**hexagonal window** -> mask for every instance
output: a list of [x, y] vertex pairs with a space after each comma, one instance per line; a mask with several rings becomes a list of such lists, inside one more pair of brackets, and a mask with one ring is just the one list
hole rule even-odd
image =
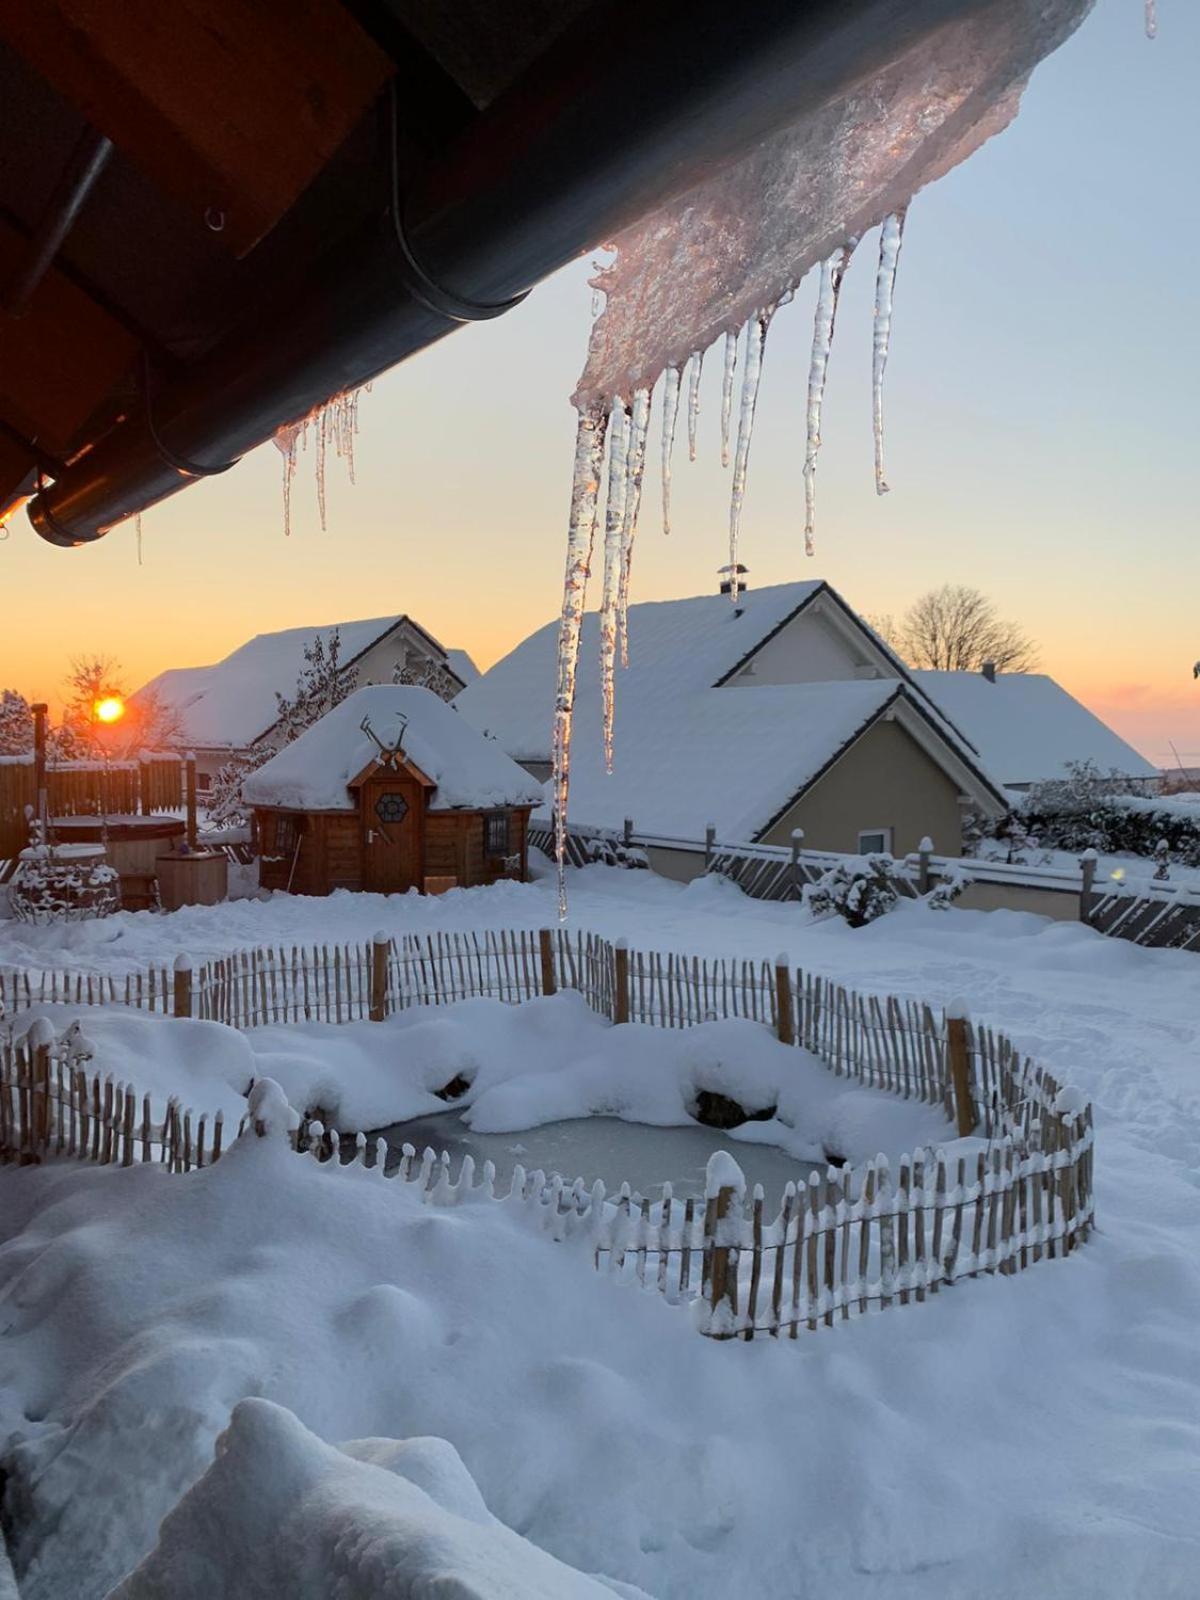
[[401, 823], [409, 809], [408, 803], [403, 794], [388, 792], [379, 795], [375, 805], [375, 812], [381, 823]]

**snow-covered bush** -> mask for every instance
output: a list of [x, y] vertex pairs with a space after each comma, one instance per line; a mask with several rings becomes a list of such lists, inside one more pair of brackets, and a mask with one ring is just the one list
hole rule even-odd
[[817, 882], [805, 890], [805, 901], [814, 917], [837, 913], [853, 928], [861, 927], [893, 909], [900, 896], [897, 864], [889, 854], [874, 854], [863, 857], [849, 857], [828, 870]]
[[968, 874], [960, 870], [951, 870], [922, 898], [924, 904], [931, 910], [948, 910], [962, 894], [972, 881]]
[[1155, 860], [1160, 870], [1167, 861], [1190, 866], [1200, 866], [1200, 806], [1168, 797], [1150, 797], [1122, 792], [1123, 779], [1103, 776], [1091, 762], [1071, 764], [1069, 778], [1034, 786], [1021, 809], [1026, 826], [1036, 830], [1042, 846], [1075, 852], [1091, 848], [1102, 854], [1129, 854]]
[[62, 920], [73, 921], [107, 916], [120, 909], [120, 883], [118, 873], [86, 846], [76, 848], [76, 854], [69, 845], [56, 848], [42, 846], [40, 854], [31, 851], [24, 854], [18, 871], [9, 887], [9, 903], [13, 917], [22, 922], [43, 924]]
[[647, 869], [649, 864], [645, 851], [638, 847], [625, 845], [622, 840], [605, 837], [597, 837], [587, 841], [585, 847], [590, 862], [633, 869]]

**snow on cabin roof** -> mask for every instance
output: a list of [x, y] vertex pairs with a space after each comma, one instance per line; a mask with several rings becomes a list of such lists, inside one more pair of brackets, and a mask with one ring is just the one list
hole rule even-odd
[[[255, 636], [218, 663], [201, 667], [168, 669], [146, 684], [137, 694], [156, 693], [165, 704], [176, 709], [181, 723], [181, 742], [203, 748], [246, 748], [277, 723], [277, 693], [292, 694], [303, 663], [303, 650], [319, 632], [327, 638], [334, 628], [339, 629], [342, 663], [347, 666], [406, 620], [440, 652], [444, 648], [404, 613], [382, 617], [297, 627]], [[444, 651], [449, 668], [466, 684], [479, 674], [465, 651]]]
[[571, 765], [570, 816], [581, 824], [617, 828], [629, 816], [640, 833], [699, 839], [710, 824], [721, 839], [750, 840], [764, 830], [837, 756], [898, 697], [916, 698], [895, 679], [872, 679], [695, 691], [673, 701], [669, 717], [623, 717], [618, 696], [613, 773], [604, 771], [600, 708], [590, 703], [578, 707]]
[[1158, 778], [1159, 770], [1045, 673], [997, 673], [994, 683], [981, 673], [922, 671], [914, 674], [921, 687], [977, 747], [988, 770], [1005, 785], [1024, 785], [1066, 776], [1067, 762], [1090, 760], [1105, 774], [1114, 769], [1127, 777]]
[[348, 786], [380, 752], [360, 726], [365, 716], [385, 745], [395, 737], [399, 716], [407, 716], [401, 753], [437, 785], [429, 801], [432, 810], [476, 809], [537, 804], [541, 798], [541, 786], [505, 754], [496, 742], [485, 737], [429, 689], [379, 684], [358, 689], [246, 779], [243, 791], [249, 804], [311, 811], [354, 810], [355, 800]]
[[[736, 610], [728, 596], [718, 594], [633, 605], [628, 614], [630, 669], [617, 672], [617, 721], [619, 731], [635, 701], [638, 718], [687, 692], [711, 689], [825, 586], [821, 581], [777, 585], [740, 594]], [[516, 760], [549, 760], [554, 699], [558, 621], [553, 621], [529, 637], [458, 696], [455, 703], [474, 725], [493, 734]], [[599, 614], [591, 611], [584, 616], [576, 688], [577, 722], [586, 707], [600, 703]]]

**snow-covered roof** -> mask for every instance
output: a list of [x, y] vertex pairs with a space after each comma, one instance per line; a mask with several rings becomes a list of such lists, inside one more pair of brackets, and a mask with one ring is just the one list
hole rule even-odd
[[590, 698], [577, 707], [570, 780], [570, 815], [580, 823], [617, 828], [629, 816], [640, 833], [699, 839], [711, 824], [723, 840], [750, 840], [766, 828], [844, 748], [897, 698], [909, 694], [897, 680], [876, 679], [730, 689], [705, 689], [681, 695], [659, 714], [631, 714], [618, 695], [613, 773], [604, 770], [600, 707]]
[[[630, 668], [618, 674], [618, 724], [628, 719], [635, 701], [640, 719], [650, 706], [713, 687], [826, 585], [818, 581], [773, 586], [741, 594], [736, 610], [727, 596], [717, 594], [632, 605], [628, 614]], [[556, 620], [535, 632], [458, 696], [455, 703], [474, 725], [488, 731], [518, 760], [549, 760], [555, 688], [558, 624]], [[576, 704], [581, 710], [600, 701], [599, 616], [591, 611], [584, 618], [577, 678]]]
[[914, 674], [923, 689], [976, 746], [987, 769], [1005, 785], [1024, 785], [1065, 776], [1068, 762], [1090, 760], [1105, 774], [1114, 769], [1126, 777], [1157, 778], [1160, 771], [1048, 675], [1029, 673], [997, 673], [994, 683], [981, 673], [924, 671]]
[[[303, 651], [319, 632], [327, 638], [335, 627], [339, 630], [341, 662], [347, 666], [405, 621], [423, 635], [425, 630], [401, 613], [383, 617], [305, 626], [257, 635], [215, 665], [165, 670], [138, 691], [138, 695], [153, 693], [179, 715], [181, 742], [202, 748], [246, 748], [277, 722], [277, 693], [292, 694], [303, 663]], [[465, 684], [478, 674], [465, 651], [445, 651], [448, 666]], [[443, 648], [426, 634], [436, 652]]]
[[505, 754], [496, 742], [483, 736], [440, 697], [425, 688], [376, 684], [358, 689], [246, 779], [243, 792], [250, 804], [310, 811], [354, 810], [355, 800], [347, 785], [368, 767], [379, 748], [360, 727], [366, 717], [381, 741], [390, 745], [399, 727], [399, 717], [407, 717], [401, 753], [437, 785], [429, 801], [432, 810], [474, 809], [537, 804], [541, 798], [541, 786]]

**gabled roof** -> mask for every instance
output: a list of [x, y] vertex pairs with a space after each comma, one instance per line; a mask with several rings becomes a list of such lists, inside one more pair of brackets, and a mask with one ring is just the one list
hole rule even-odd
[[1048, 675], [1028, 673], [998, 673], [993, 683], [981, 673], [924, 671], [914, 674], [924, 690], [968, 735], [989, 771], [1005, 785], [1024, 785], [1065, 776], [1068, 762], [1090, 760], [1106, 775], [1112, 769], [1127, 777], [1157, 778], [1160, 771]]
[[578, 823], [617, 828], [629, 816], [639, 832], [698, 840], [710, 824], [724, 840], [753, 840], [766, 831], [866, 730], [886, 715], [902, 712], [920, 726], [933, 756], [957, 778], [1000, 801], [965, 749], [950, 738], [919, 696], [896, 679], [869, 679], [686, 692], [656, 716], [623, 715], [618, 701], [614, 771], [604, 771], [599, 708], [579, 707], [571, 761], [570, 814]]
[[424, 629], [404, 613], [384, 617], [297, 627], [258, 635], [212, 666], [170, 669], [160, 674], [138, 691], [138, 695], [153, 693], [177, 712], [181, 727], [180, 741], [202, 748], [246, 748], [271, 730], [278, 720], [276, 693], [291, 694], [303, 663], [303, 652], [318, 633], [327, 637], [335, 626], [339, 630], [342, 665], [350, 666], [378, 643], [405, 623], [427, 641], [432, 655], [443, 660], [463, 683], [471, 681], [456, 664], [456, 659], [472, 672], [476, 672], [465, 651], [448, 652]]
[[379, 747], [360, 727], [366, 717], [380, 740], [389, 745], [406, 717], [400, 753], [436, 786], [430, 801], [431, 810], [478, 809], [538, 804], [542, 796], [539, 784], [431, 690], [407, 686], [373, 685], [355, 691], [246, 779], [243, 791], [249, 804], [309, 811], [353, 811], [356, 802], [349, 788], [379, 754]]
[[[728, 597], [717, 594], [633, 605], [628, 614], [630, 668], [618, 671], [618, 721], [634, 699], [641, 709], [679, 695], [716, 686], [826, 586], [821, 581], [780, 585], [742, 593], [735, 609]], [[536, 631], [456, 698], [456, 704], [474, 725], [493, 734], [516, 760], [549, 760], [553, 711], [558, 625], [556, 620]], [[591, 611], [584, 616], [576, 684], [576, 704], [579, 712], [600, 701], [599, 614]]]

